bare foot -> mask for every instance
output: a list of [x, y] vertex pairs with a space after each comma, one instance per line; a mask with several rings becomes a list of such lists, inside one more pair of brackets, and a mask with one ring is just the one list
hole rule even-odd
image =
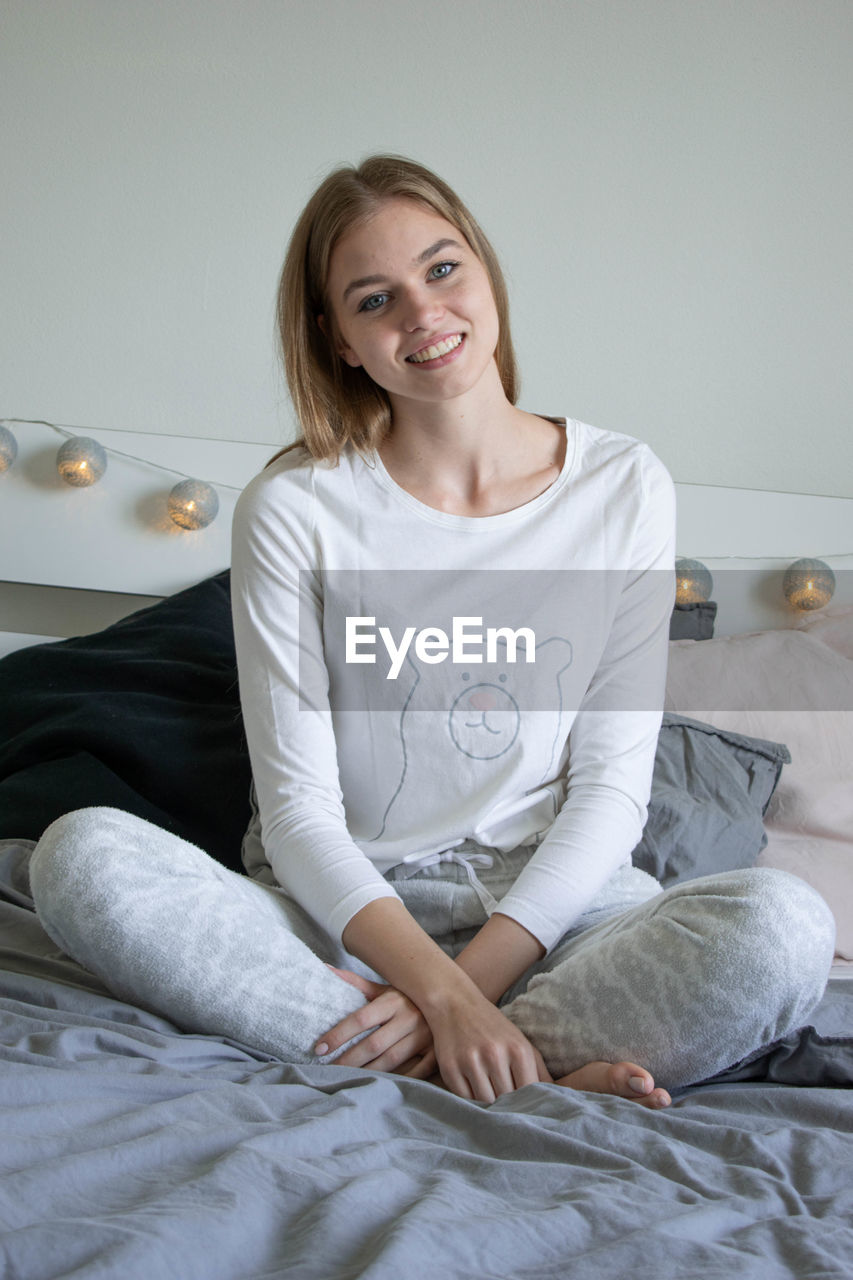
[[637, 1101], [650, 1108], [658, 1109], [670, 1106], [671, 1098], [667, 1091], [661, 1088], [655, 1088], [653, 1078], [648, 1071], [629, 1062], [611, 1063], [599, 1061], [589, 1064], [555, 1081], [559, 1085], [577, 1090], [615, 1095]]

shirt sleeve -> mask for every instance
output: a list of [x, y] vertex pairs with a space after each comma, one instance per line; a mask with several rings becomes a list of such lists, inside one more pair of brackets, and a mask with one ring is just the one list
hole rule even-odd
[[670, 475], [651, 451], [644, 449], [640, 508], [617, 611], [599, 663], [573, 723], [569, 736], [566, 798], [550, 830], [498, 908], [530, 931], [550, 951], [618, 868], [628, 862], [644, 828], [664, 698], [670, 617], [674, 601], [675, 496]]
[[232, 607], [242, 710], [259, 809], [263, 848], [277, 881], [334, 939], [340, 939], [349, 920], [373, 899], [399, 896], [348, 834], [328, 694], [329, 683], [323, 656], [322, 615], [310, 474], [305, 467], [297, 480], [281, 483], [294, 473], [263, 475], [242, 494], [235, 511], [232, 546]]

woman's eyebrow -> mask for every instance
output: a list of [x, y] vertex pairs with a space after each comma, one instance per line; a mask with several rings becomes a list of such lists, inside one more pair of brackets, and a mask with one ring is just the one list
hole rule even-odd
[[415, 261], [416, 265], [421, 265], [427, 261], [436, 254], [448, 247], [454, 247], [461, 250], [463, 246], [451, 238], [443, 238], [436, 242], [421, 253]]
[[[452, 247], [461, 250], [464, 246], [451, 238], [443, 238], [433, 244], [420, 253], [413, 261], [413, 265], [421, 265], [446, 248]], [[365, 287], [385, 283], [388, 277], [380, 275], [374, 275], [355, 280], [349, 283], [343, 294], [344, 302], [352, 291]]]

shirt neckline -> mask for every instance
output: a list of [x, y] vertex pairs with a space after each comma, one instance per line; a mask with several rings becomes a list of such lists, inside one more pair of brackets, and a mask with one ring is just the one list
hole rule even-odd
[[402, 504], [425, 520], [449, 528], [474, 532], [484, 532], [523, 521], [553, 501], [565, 485], [574, 468], [577, 448], [578, 432], [569, 428], [575, 426], [572, 420], [543, 414], [542, 417], [562, 427], [566, 433], [566, 447], [564, 460], [560, 473], [544, 491], [529, 501], [508, 511], [488, 516], [468, 516], [440, 511], [417, 499], [395, 481], [385, 467], [378, 453], [374, 453], [371, 464], [366, 463], [376, 480]]

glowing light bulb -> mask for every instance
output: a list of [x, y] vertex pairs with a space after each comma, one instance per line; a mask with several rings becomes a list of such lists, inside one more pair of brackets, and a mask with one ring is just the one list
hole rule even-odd
[[107, 454], [103, 447], [93, 439], [85, 437], [72, 437], [61, 446], [57, 454], [57, 468], [60, 475], [65, 482], [74, 487], [88, 487], [100, 480], [107, 467]]
[[16, 458], [18, 450], [18, 446], [16, 438], [12, 432], [4, 426], [0, 425], [0, 474], [10, 469]]
[[783, 580], [783, 589], [785, 597], [792, 606], [802, 611], [813, 611], [821, 608], [828, 604], [834, 594], [836, 581], [833, 571], [824, 561], [808, 558], [802, 558], [792, 563], [786, 571]]
[[713, 577], [705, 565], [696, 559], [680, 558], [675, 563], [676, 579], [676, 604], [700, 603], [709, 600], [713, 589]]
[[214, 487], [204, 482], [192, 479], [187, 479], [174, 486], [168, 497], [168, 512], [172, 521], [181, 528], [189, 530], [197, 530], [208, 526], [215, 519], [219, 509], [219, 499]]

